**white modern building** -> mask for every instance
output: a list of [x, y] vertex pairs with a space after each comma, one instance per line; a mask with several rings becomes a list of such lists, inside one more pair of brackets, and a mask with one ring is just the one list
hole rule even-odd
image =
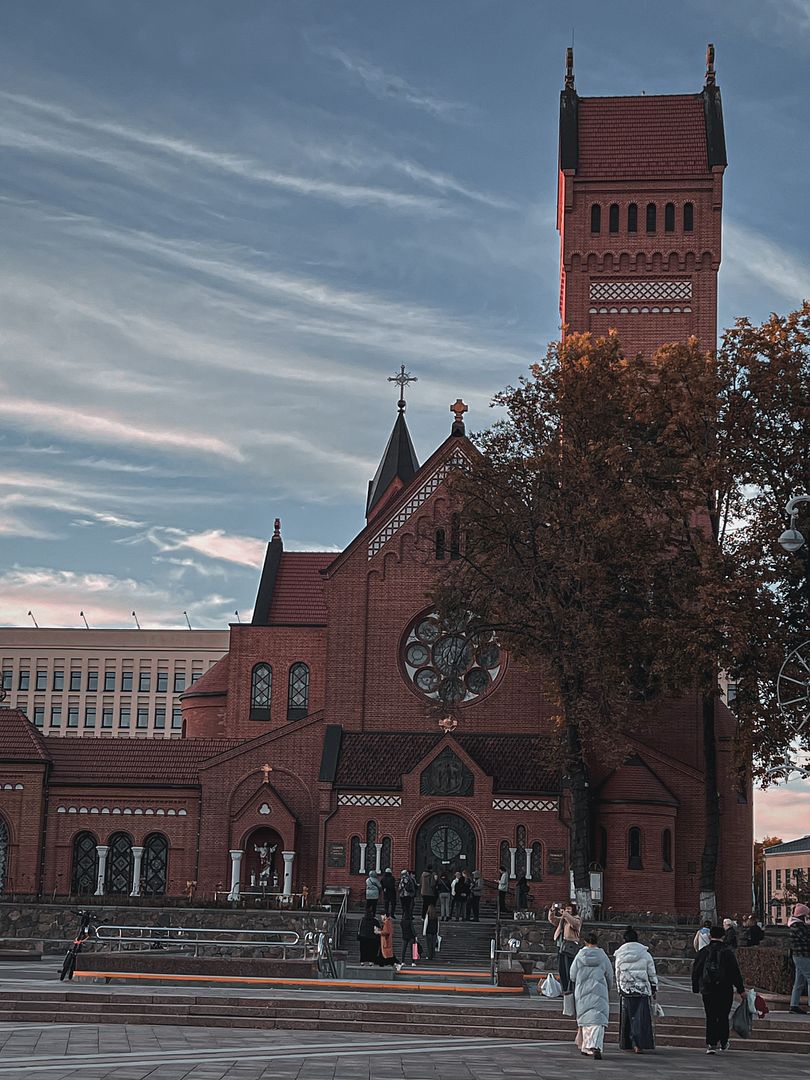
[[176, 630], [21, 628], [0, 628], [0, 656], [5, 706], [21, 709], [38, 728], [48, 735], [80, 736], [84, 735], [178, 737], [184, 733], [179, 698], [185, 689], [200, 678], [228, 649], [229, 630]]

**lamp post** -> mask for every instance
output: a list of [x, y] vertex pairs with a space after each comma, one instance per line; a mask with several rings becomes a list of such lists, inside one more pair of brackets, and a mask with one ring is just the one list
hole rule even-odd
[[789, 520], [789, 526], [779, 537], [778, 543], [789, 553], [796, 553], [806, 544], [805, 536], [797, 529], [798, 507], [801, 503], [810, 502], [810, 495], [803, 494], [792, 497], [785, 506], [785, 513]]

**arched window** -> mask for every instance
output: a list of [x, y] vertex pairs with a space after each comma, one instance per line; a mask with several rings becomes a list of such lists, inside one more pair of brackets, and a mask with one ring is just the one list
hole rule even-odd
[[596, 234], [600, 233], [601, 229], [601, 208], [599, 204], [593, 204], [591, 208], [591, 233]]
[[646, 231], [653, 234], [656, 230], [656, 203], [648, 203], [646, 210]]
[[270, 713], [272, 686], [272, 669], [270, 665], [263, 662], [254, 666], [251, 677], [251, 693], [250, 720], [262, 720], [266, 721], [270, 719]]
[[675, 208], [674, 204], [670, 202], [665, 205], [665, 219], [664, 224], [665, 232], [670, 233], [675, 232]]
[[670, 829], [665, 829], [662, 834], [662, 855], [663, 869], [666, 871], [672, 871], [673, 867], [672, 842], [672, 833]]
[[643, 869], [642, 858], [642, 837], [641, 830], [637, 827], [633, 827], [629, 829], [628, 838], [628, 854], [629, 852], [628, 865], [628, 869]]
[[163, 834], [155, 833], [145, 839], [142, 866], [142, 874], [144, 882], [144, 895], [161, 896], [166, 895], [168, 874], [168, 854], [169, 846], [167, 838]]
[[694, 205], [690, 202], [686, 202], [683, 207], [683, 228], [684, 232], [691, 232], [694, 228]]
[[133, 864], [132, 843], [130, 836], [125, 833], [117, 833], [110, 837], [106, 871], [105, 893], [111, 895], [127, 895], [131, 892]]
[[360, 842], [360, 837], [355, 835], [351, 837], [350, 844], [350, 874], [360, 874]]
[[619, 231], [619, 208], [618, 204], [611, 204], [609, 210], [609, 232], [616, 235]]
[[516, 856], [515, 869], [517, 878], [526, 873], [527, 865], [527, 853], [526, 849], [527, 833], [525, 825], [518, 825], [516, 831]]
[[508, 841], [504, 840], [500, 841], [499, 854], [499, 866], [503, 866], [508, 872], [510, 869], [510, 846]]
[[387, 868], [392, 867], [392, 842], [391, 837], [384, 837], [382, 841], [381, 858], [381, 868], [383, 871]]
[[298, 720], [308, 715], [309, 681], [309, 668], [305, 663], [299, 662], [292, 665], [289, 672], [288, 700], [287, 717], [288, 721]]
[[373, 848], [374, 845], [377, 839], [377, 825], [375, 821], [372, 820], [367, 822], [366, 831], [366, 842], [369, 848]]
[[451, 517], [450, 548], [450, 557], [452, 561], [461, 557], [461, 519], [459, 513], [453, 513]]
[[73, 844], [71, 882], [71, 892], [77, 896], [92, 895], [97, 887], [98, 865], [97, 839], [95, 835], [89, 832], [80, 832], [75, 836]]
[[439, 561], [444, 560], [446, 556], [446, 534], [444, 528], [438, 528], [435, 533], [435, 558]]
[[628, 205], [627, 216], [627, 231], [630, 233], [636, 233], [638, 228], [638, 209], [637, 204], [633, 203]]
[[532, 844], [531, 851], [531, 875], [533, 880], [538, 881], [542, 879], [543, 867], [542, 850], [542, 846], [540, 842], [536, 841]]
[[9, 875], [9, 853], [10, 843], [8, 827], [0, 815], [0, 892], [4, 891]]

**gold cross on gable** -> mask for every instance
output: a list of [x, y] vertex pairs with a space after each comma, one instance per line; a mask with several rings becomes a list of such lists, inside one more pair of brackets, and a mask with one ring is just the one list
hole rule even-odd
[[261, 768], [263, 775], [263, 783], [269, 784], [269, 778], [272, 768], [269, 763], [265, 763]]
[[468, 411], [468, 407], [459, 397], [455, 403], [450, 406], [450, 411], [454, 413], [456, 422], [463, 423], [463, 415]]
[[407, 373], [404, 363], [402, 364], [400, 370], [395, 376], [389, 377], [387, 381], [397, 384], [399, 386], [400, 396], [398, 403], [398, 407], [400, 411], [404, 410], [406, 404], [405, 399], [405, 388], [410, 383], [418, 381], [418, 378]]

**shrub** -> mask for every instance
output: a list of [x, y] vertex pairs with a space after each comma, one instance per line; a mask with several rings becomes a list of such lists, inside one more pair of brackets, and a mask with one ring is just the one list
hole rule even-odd
[[739, 949], [737, 956], [746, 987], [752, 987], [779, 994], [791, 994], [794, 977], [794, 969], [789, 953], [779, 948], [753, 947]]

